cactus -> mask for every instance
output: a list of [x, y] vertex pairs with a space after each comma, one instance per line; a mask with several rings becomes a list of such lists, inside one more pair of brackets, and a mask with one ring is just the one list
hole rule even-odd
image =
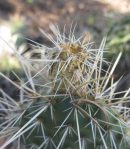
[[[13, 148], [19, 149], [23, 148], [30, 149], [85, 149], [89, 148], [92, 149], [129, 149], [129, 124], [128, 126], [129, 111], [129, 107], [123, 107], [123, 103], [127, 102], [129, 90], [121, 97], [116, 98], [115, 90], [118, 82], [114, 82], [112, 75], [115, 68], [121, 56], [120, 53], [113, 66], [103, 58], [105, 39], [103, 39], [99, 48], [97, 49], [92, 48], [92, 44], [85, 35], [77, 39], [76, 39], [72, 29], [68, 37], [65, 36], [65, 33], [61, 34], [58, 28], [53, 26], [52, 29], [55, 37], [50, 36], [43, 32], [54, 44], [54, 47], [50, 48], [43, 45], [33, 51], [36, 52], [40, 52], [41, 58], [28, 58], [22, 57], [16, 50], [16, 54], [20, 61], [26, 74], [27, 80], [22, 80], [15, 74], [19, 80], [19, 84], [16, 84], [0, 72], [1, 76], [8, 80], [19, 89], [20, 93], [19, 99], [15, 100], [10, 97], [1, 89], [0, 109], [1, 111], [0, 117], [1, 121], [0, 126], [0, 138], [7, 139], [0, 148], [3, 149], [12, 143]], [[108, 70], [103, 70], [103, 64], [107, 64], [109, 66]], [[20, 146], [24, 144], [24, 147]]]

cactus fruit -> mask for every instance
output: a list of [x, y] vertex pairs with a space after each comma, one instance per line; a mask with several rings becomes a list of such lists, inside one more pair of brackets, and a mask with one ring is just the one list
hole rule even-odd
[[[103, 58], [105, 39], [101, 42], [100, 48], [96, 49], [92, 48], [92, 43], [83, 36], [77, 39], [75, 37], [72, 30], [67, 38], [64, 33], [62, 35], [57, 28], [53, 26], [53, 30], [55, 37], [47, 36], [54, 44], [54, 47], [50, 48], [43, 46], [36, 49], [40, 52], [41, 58], [28, 58], [22, 57], [17, 51], [16, 53], [23, 67], [28, 81], [24, 81], [18, 77], [20, 82], [19, 85], [12, 81], [1, 73], [1, 76], [7, 79], [20, 90], [19, 100], [15, 100], [8, 96], [5, 92], [1, 90], [0, 108], [1, 112], [0, 117], [1, 121], [0, 126], [0, 138], [7, 138], [0, 148], [3, 149], [12, 143], [13, 148], [21, 149], [21, 144], [27, 149], [106, 149], [129, 149], [129, 127], [128, 123], [129, 113], [129, 108], [122, 106], [124, 102], [127, 102], [129, 90], [121, 97], [116, 98], [115, 90], [118, 82], [114, 83], [112, 75], [115, 68], [121, 56], [120, 53], [113, 66]], [[103, 69], [103, 63], [107, 63], [110, 67], [106, 70]]]

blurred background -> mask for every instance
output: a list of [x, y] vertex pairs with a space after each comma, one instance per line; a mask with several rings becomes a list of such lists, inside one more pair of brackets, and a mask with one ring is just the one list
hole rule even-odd
[[[94, 41], [96, 46], [98, 47], [103, 38], [107, 36], [106, 49], [110, 52], [105, 55], [109, 61], [113, 62], [118, 55], [121, 50], [123, 55], [119, 64], [114, 74], [116, 78], [120, 78], [120, 76], [130, 73], [130, 0], [0, 0], [0, 72], [4, 73], [14, 81], [18, 81], [12, 74], [12, 72], [16, 72], [22, 76], [22, 74], [18, 60], [15, 58], [14, 49], [20, 51], [23, 55], [31, 50], [31, 42], [25, 38], [28, 38], [42, 44], [49, 46], [51, 46], [50, 41], [45, 38], [40, 32], [39, 28], [43, 29], [47, 34], [51, 34], [50, 33], [49, 25], [56, 24], [62, 30], [65, 25], [68, 27], [66, 27], [69, 31], [70, 25], [74, 26], [76, 23], [75, 35], [79, 37], [82, 33], [90, 33], [92, 41]], [[11, 87], [11, 84], [7, 80], [0, 77], [0, 87], [11, 96], [15, 98], [17, 92], [15, 87]]]

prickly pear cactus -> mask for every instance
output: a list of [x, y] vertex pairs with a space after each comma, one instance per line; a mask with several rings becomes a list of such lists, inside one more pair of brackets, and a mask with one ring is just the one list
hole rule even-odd
[[123, 102], [128, 102], [127, 100], [128, 90], [121, 98], [114, 96], [118, 93], [114, 92], [116, 88], [117, 82], [114, 83], [112, 76], [114, 70], [120, 58], [121, 54], [120, 53], [113, 66], [109, 66], [108, 70], [103, 70], [103, 63], [111, 64], [103, 58], [105, 39], [103, 39], [99, 48], [97, 49], [92, 48], [92, 44], [88, 39], [87, 41], [85, 36], [76, 39], [73, 33], [73, 29], [70, 33], [68, 37], [65, 37], [65, 33], [61, 34], [57, 28], [53, 27], [53, 31], [56, 39], [52, 38], [52, 36], [47, 36], [54, 44], [54, 48], [49, 48], [45, 46], [40, 47], [33, 52], [40, 52], [41, 58], [35, 59], [22, 57], [17, 51], [16, 54], [21, 62], [27, 77], [27, 81], [21, 79], [17, 76], [20, 82], [19, 84], [14, 83], [1, 73], [1, 76], [7, 79], [20, 90], [19, 100], [15, 100], [8, 96], [5, 92], [1, 90], [0, 108], [1, 112], [0, 117], [1, 121], [0, 126], [0, 137], [6, 139], [6, 140], [0, 148], [3, 149], [12, 143], [13, 148], [20, 149], [22, 144], [27, 149], [102, 149], [129, 149], [129, 127], [128, 123], [129, 113], [129, 108], [123, 106]]

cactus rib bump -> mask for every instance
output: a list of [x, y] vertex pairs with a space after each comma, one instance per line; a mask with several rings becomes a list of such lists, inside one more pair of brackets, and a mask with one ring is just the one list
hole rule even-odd
[[[10, 97], [2, 90], [0, 90], [2, 97], [0, 97], [0, 110], [1, 112], [0, 117], [1, 121], [0, 126], [0, 138], [7, 139], [0, 148], [3, 149], [11, 143], [14, 149], [21, 149], [21, 145], [24, 145], [25, 149], [104, 149], [128, 149], [130, 144], [129, 131], [129, 125], [127, 121], [129, 117], [129, 108], [123, 106], [123, 103], [128, 102], [127, 97], [129, 90], [125, 92], [124, 96], [120, 98], [116, 98], [116, 93], [114, 92], [118, 83], [113, 81], [112, 76], [115, 68], [121, 56], [120, 53], [113, 66], [108, 62], [107, 62], [103, 56], [105, 43], [105, 37], [102, 41], [99, 48], [92, 48], [93, 44], [83, 36], [77, 39], [74, 35], [74, 30], [71, 30], [69, 35], [66, 38], [65, 33], [61, 34], [58, 28], [52, 25], [52, 30], [55, 36], [55, 37], [50, 36], [42, 31], [43, 34], [53, 42], [54, 47], [50, 48], [43, 45], [37, 49], [40, 54], [40, 58], [27, 58], [22, 56], [16, 51], [16, 55], [20, 61], [27, 78], [27, 82], [19, 78], [20, 83], [16, 84], [0, 72], [0, 75], [9, 81], [20, 90], [20, 95], [18, 100], [15, 100]], [[109, 65], [108, 71], [103, 69], [103, 64]]]

